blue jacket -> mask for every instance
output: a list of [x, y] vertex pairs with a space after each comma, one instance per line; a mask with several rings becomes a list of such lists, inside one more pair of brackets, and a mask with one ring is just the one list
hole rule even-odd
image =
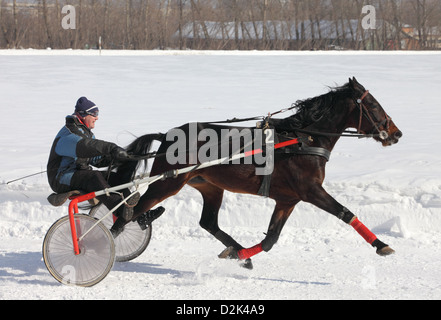
[[58, 133], [54, 141], [51, 149], [47, 166], [47, 174], [49, 183], [52, 189], [56, 192], [64, 192], [71, 190], [70, 185], [73, 174], [78, 170], [84, 170], [91, 169], [91, 166], [99, 167], [108, 166], [110, 162], [110, 154], [118, 147], [116, 144], [96, 139], [92, 131], [88, 128], [74, 115], [70, 115], [66, 117], [66, 124]]

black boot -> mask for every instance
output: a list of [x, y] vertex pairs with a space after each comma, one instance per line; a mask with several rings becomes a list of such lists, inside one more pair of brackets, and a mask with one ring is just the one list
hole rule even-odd
[[150, 210], [147, 212], [138, 217], [137, 221], [140, 226], [141, 230], [146, 230], [151, 223], [158, 218], [164, 213], [165, 209], [161, 206], [153, 210]]
[[113, 237], [113, 238], [117, 238], [124, 230], [124, 227], [126, 223], [125, 219], [120, 217], [120, 218], [117, 219], [111, 228], [110, 231]]
[[138, 203], [140, 199], [140, 195], [137, 191], [132, 197], [128, 199], [123, 207], [118, 210], [121, 213], [116, 216], [121, 217], [126, 221], [131, 221], [134, 213], [134, 209], [133, 209]]
[[110, 230], [114, 238], [116, 238], [124, 229], [125, 224], [130, 221], [131, 221], [132, 217], [133, 217], [134, 211], [133, 207], [126, 205], [122, 205], [114, 214], [118, 217], [114, 224]]

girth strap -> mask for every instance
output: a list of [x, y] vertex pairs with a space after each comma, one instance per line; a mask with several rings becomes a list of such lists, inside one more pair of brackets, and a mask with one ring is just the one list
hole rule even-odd
[[294, 150], [294, 154], [305, 155], [314, 155], [324, 157], [328, 162], [330, 159], [331, 152], [326, 149], [318, 147], [301, 146], [298, 150]]
[[287, 154], [302, 155], [311, 155], [320, 156], [324, 158], [328, 161], [330, 160], [331, 152], [328, 150], [324, 148], [316, 147], [310, 147], [304, 144], [301, 145], [303, 146], [295, 147], [297, 146], [291, 147], [287, 147], [279, 150], [278, 152]]

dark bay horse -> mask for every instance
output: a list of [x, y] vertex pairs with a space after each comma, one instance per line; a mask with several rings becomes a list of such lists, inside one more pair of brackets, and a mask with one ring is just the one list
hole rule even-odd
[[[261, 243], [251, 248], [245, 248], [218, 227], [218, 215], [225, 190], [237, 193], [258, 194], [263, 182], [267, 176], [256, 174], [256, 163], [246, 163], [234, 164], [230, 162], [193, 171], [153, 183], [142, 197], [135, 209], [134, 220], [140, 215], [169, 197], [179, 192], [184, 185], [188, 184], [199, 191], [203, 198], [203, 208], [200, 225], [228, 248], [218, 257], [243, 260], [245, 267], [252, 268], [250, 257], [262, 251], [268, 252], [277, 241], [284, 225], [296, 205], [301, 201], [308, 202], [326, 211], [350, 225], [370, 244], [375, 247], [378, 254], [383, 256], [395, 253], [390, 247], [378, 239], [355, 215], [326, 192], [322, 186], [325, 176], [325, 167], [330, 153], [345, 130], [354, 127], [359, 135], [369, 135], [384, 146], [394, 145], [402, 137], [402, 133], [375, 98], [354, 78], [345, 85], [334, 89], [323, 95], [295, 103], [297, 111], [293, 116], [282, 119], [269, 119], [266, 124], [273, 128], [281, 139], [292, 139], [296, 137], [301, 139], [303, 148], [293, 147], [291, 151], [275, 152], [273, 167], [267, 196], [276, 201], [275, 208], [265, 238]], [[172, 163], [163, 156], [155, 159], [152, 167], [151, 176], [189, 166], [188, 164]], [[128, 151], [141, 155], [145, 146], [150, 146], [152, 138], [147, 135], [136, 140], [129, 146]], [[167, 141], [164, 134], [157, 154], [172, 154], [178, 157], [178, 152], [173, 147], [175, 140]], [[218, 134], [223, 126], [206, 123], [197, 125], [197, 134], [209, 128], [211, 133]], [[179, 128], [186, 136], [191, 135], [189, 124]], [[198, 151], [204, 146], [199, 140], [195, 145]], [[186, 161], [191, 161], [187, 151]], [[201, 163], [198, 158], [195, 163]]]

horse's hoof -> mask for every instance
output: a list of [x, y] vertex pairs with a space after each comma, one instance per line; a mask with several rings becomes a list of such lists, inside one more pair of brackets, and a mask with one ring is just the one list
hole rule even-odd
[[241, 260], [240, 262], [240, 266], [244, 268], [249, 270], [253, 270], [253, 265], [251, 259], [247, 259], [245, 260]]
[[238, 254], [237, 250], [233, 247], [232, 246], [227, 248], [218, 255], [219, 258], [224, 259], [230, 259], [239, 260], [239, 266], [249, 270], [252, 270], [253, 268], [252, 260], [250, 258], [245, 260], [240, 260]]
[[387, 256], [395, 253], [395, 251], [391, 248], [388, 246], [385, 247], [377, 250], [376, 253], [381, 256]]
[[237, 250], [234, 247], [230, 246], [221, 252], [218, 256], [219, 258], [224, 259], [234, 259], [238, 260], [239, 259]]

